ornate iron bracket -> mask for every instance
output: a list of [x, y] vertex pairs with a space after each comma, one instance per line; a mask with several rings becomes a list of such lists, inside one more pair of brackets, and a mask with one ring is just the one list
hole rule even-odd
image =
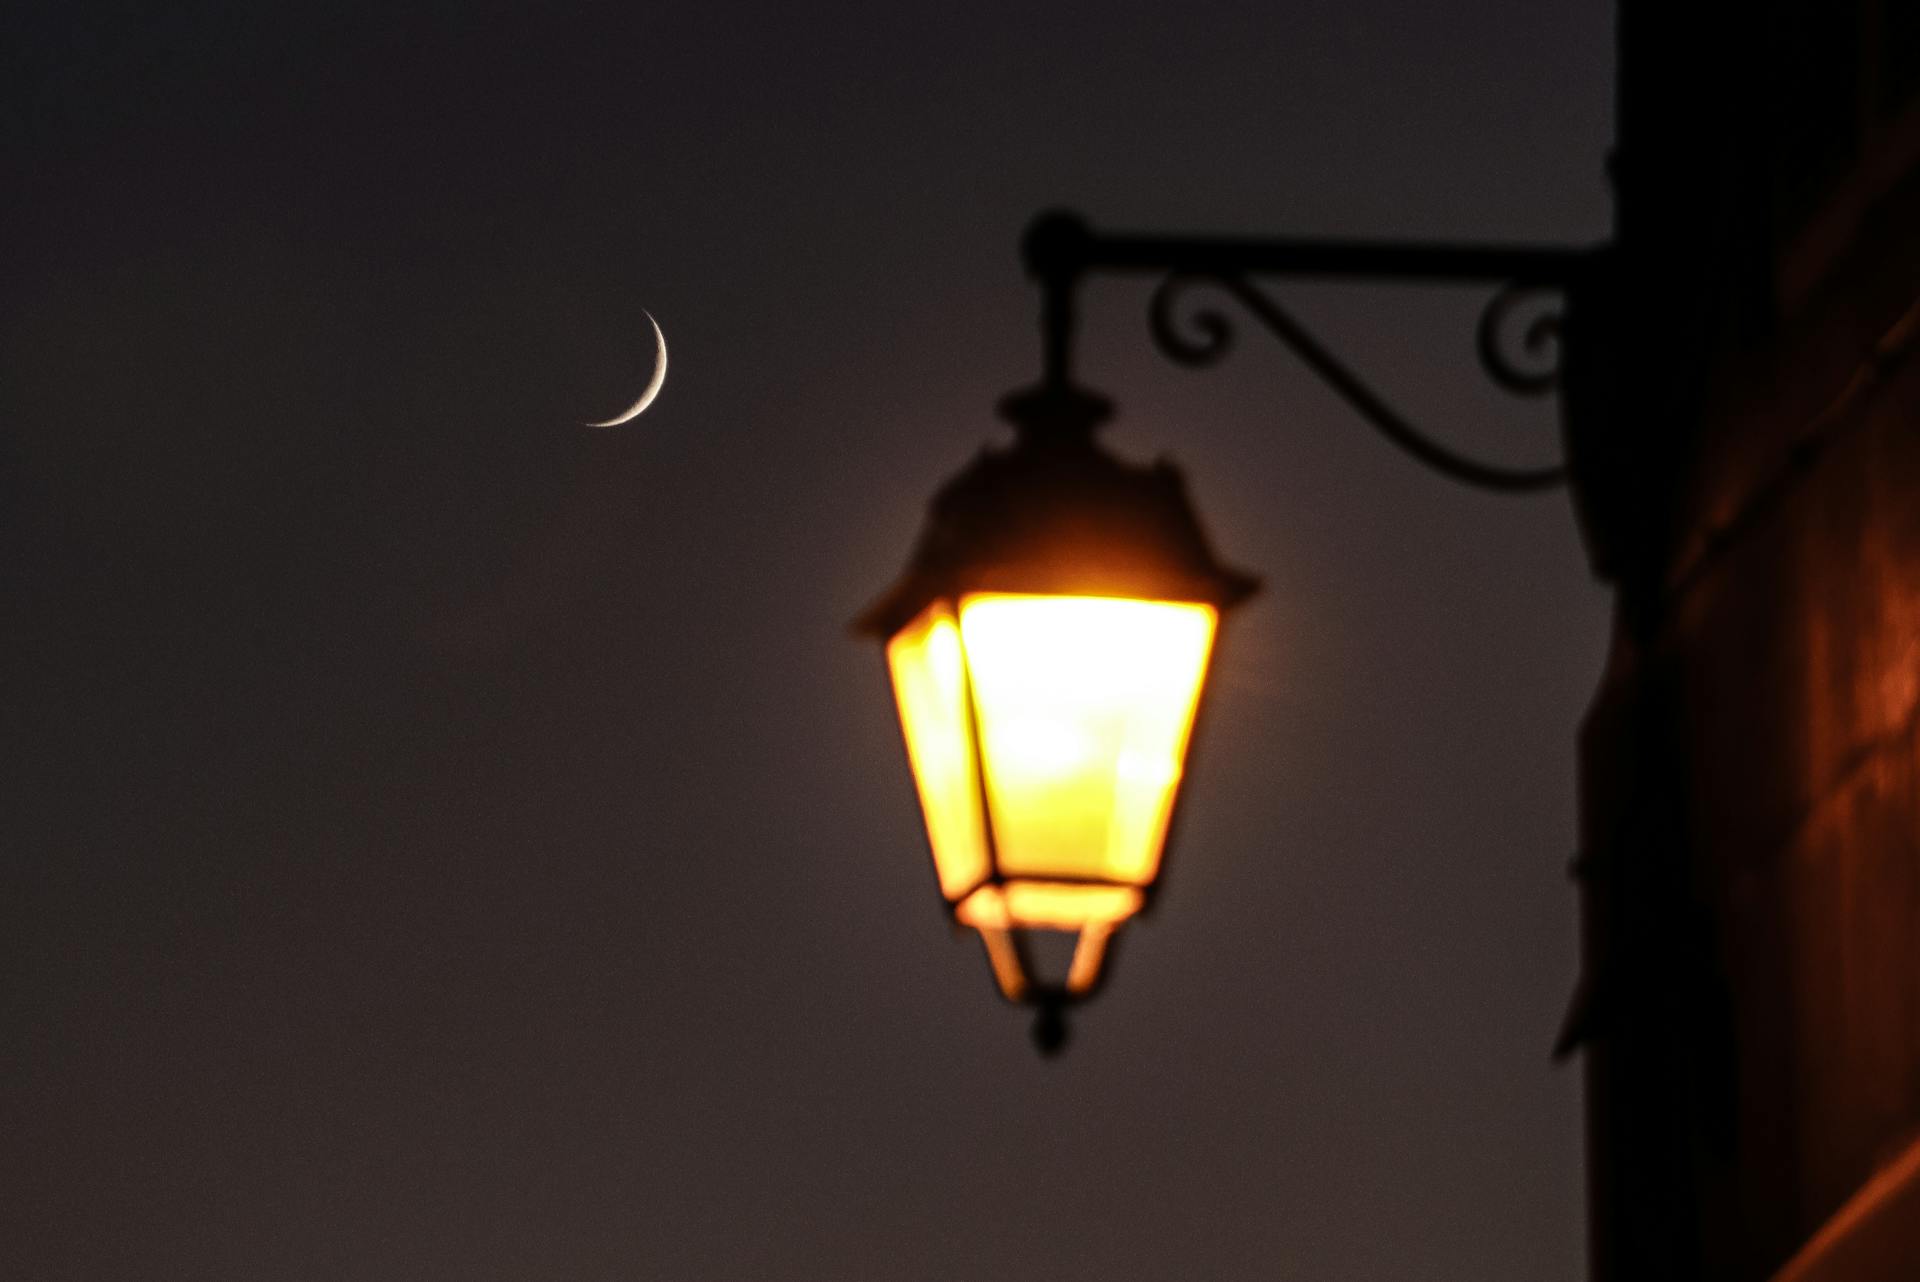
[[1301, 240], [1257, 240], [1098, 234], [1073, 214], [1049, 213], [1034, 221], [1023, 243], [1027, 268], [1042, 286], [1045, 373], [1048, 383], [1069, 383], [1075, 291], [1083, 278], [1094, 272], [1148, 274], [1163, 277], [1149, 304], [1149, 330], [1158, 349], [1177, 364], [1201, 368], [1218, 362], [1233, 345], [1233, 324], [1222, 311], [1203, 307], [1182, 317], [1177, 305], [1188, 290], [1202, 284], [1216, 288], [1258, 321], [1389, 441], [1437, 471], [1465, 484], [1501, 492], [1535, 492], [1566, 483], [1566, 467], [1510, 468], [1486, 464], [1446, 447], [1413, 425], [1268, 294], [1249, 282], [1254, 276], [1496, 285], [1498, 289], [1483, 311], [1475, 338], [1481, 366], [1497, 386], [1513, 396], [1544, 397], [1560, 383], [1562, 314], [1558, 309], [1539, 312], [1516, 332], [1512, 323], [1523, 300], [1565, 299], [1595, 251], [1581, 249]]

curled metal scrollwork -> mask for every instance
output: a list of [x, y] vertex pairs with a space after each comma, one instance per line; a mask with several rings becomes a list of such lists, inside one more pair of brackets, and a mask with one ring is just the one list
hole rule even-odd
[[[1181, 297], [1192, 288], [1206, 286], [1226, 294], [1257, 320], [1392, 443], [1434, 469], [1465, 483], [1494, 491], [1525, 492], [1555, 487], [1566, 481], [1565, 467], [1511, 468], [1487, 464], [1452, 451], [1416, 428], [1268, 295], [1238, 275], [1197, 276], [1175, 273], [1156, 288], [1149, 305], [1149, 328], [1156, 347], [1172, 361], [1190, 368], [1218, 363], [1233, 346], [1234, 327], [1222, 311], [1205, 307], [1183, 314], [1180, 310]], [[1548, 286], [1515, 285], [1498, 294], [1483, 314], [1478, 336], [1481, 361], [1497, 384], [1517, 395], [1539, 395], [1551, 389], [1558, 380], [1558, 316], [1547, 312], [1535, 317], [1522, 335], [1522, 346], [1532, 357], [1550, 349], [1554, 362], [1543, 370], [1518, 368], [1499, 345], [1507, 317], [1522, 298], [1552, 292]]]
[[1233, 328], [1225, 313], [1204, 307], [1187, 314], [1184, 327], [1176, 305], [1182, 293], [1191, 286], [1208, 282], [1200, 278], [1175, 274], [1168, 277], [1152, 295], [1149, 306], [1149, 325], [1155, 344], [1161, 352], [1176, 363], [1193, 368], [1202, 368], [1216, 363], [1226, 355], [1233, 345]]
[[[1561, 315], [1557, 305], [1563, 295], [1557, 287], [1527, 284], [1511, 284], [1495, 295], [1482, 312], [1475, 339], [1480, 362], [1489, 376], [1508, 393], [1524, 396], [1540, 396], [1552, 391], [1558, 385], [1561, 359]], [[1502, 343], [1510, 332], [1509, 321], [1521, 304], [1529, 300], [1543, 301], [1548, 305], [1534, 315], [1518, 333], [1520, 358], [1529, 361], [1529, 367], [1523, 367]]]

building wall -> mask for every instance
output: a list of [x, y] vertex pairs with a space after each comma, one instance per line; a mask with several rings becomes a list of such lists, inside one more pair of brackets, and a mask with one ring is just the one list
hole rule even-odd
[[1616, 340], [1606, 414], [1569, 422], [1577, 491], [1598, 570], [1616, 586], [1620, 610], [1609, 668], [1582, 733], [1584, 978], [1569, 1033], [1587, 1051], [1594, 1276], [1843, 1282], [1920, 1273], [1920, 1108], [1920, 145], [1918, 5], [1887, 2], [1702, 7], [1683, 16], [1622, 4], [1620, 286], [1606, 302]]

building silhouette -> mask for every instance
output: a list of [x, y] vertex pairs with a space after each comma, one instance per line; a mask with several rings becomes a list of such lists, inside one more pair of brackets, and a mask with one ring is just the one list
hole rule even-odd
[[1569, 448], [1577, 503], [1596, 570], [1617, 594], [1609, 665], [1581, 732], [1583, 977], [1562, 1043], [1586, 1057], [1593, 1277], [1609, 1282], [1670, 1278], [1828, 1282], [1920, 1278], [1920, 5], [1910, 0], [1800, 0], [1682, 5], [1621, 0], [1617, 267], [1572, 323], [1614, 334], [1569, 369]]

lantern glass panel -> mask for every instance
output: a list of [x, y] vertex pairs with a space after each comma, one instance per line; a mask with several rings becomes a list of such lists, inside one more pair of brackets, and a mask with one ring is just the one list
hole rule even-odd
[[960, 630], [947, 603], [936, 602], [888, 641], [886, 652], [906, 742], [943, 894], [952, 901], [988, 877], [989, 864]]
[[[1217, 623], [1217, 611], [1209, 604], [1099, 597], [982, 593], [961, 599], [958, 628], [965, 683], [970, 687], [999, 872], [1005, 878], [1147, 887], [1156, 875]], [[1125, 917], [1106, 902], [1071, 906], [1064, 887], [1028, 891], [1049, 925], [1068, 929], [1082, 921]], [[1017, 921], [1022, 904], [1010, 897], [1004, 906]]]

